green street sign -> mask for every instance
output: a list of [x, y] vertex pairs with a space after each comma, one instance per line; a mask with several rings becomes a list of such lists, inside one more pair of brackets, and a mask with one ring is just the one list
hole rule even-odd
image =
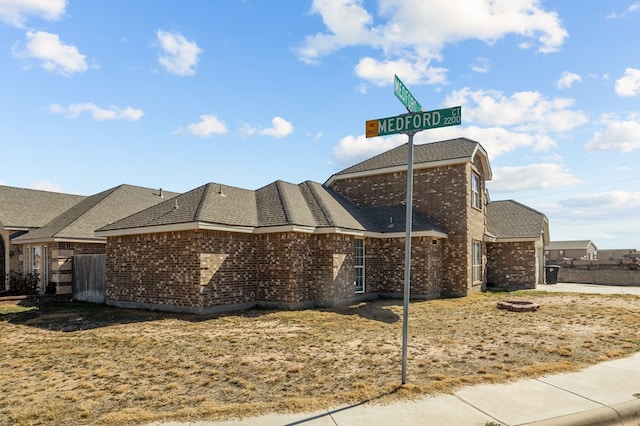
[[418, 112], [422, 111], [422, 107], [399, 78], [397, 75], [394, 75], [394, 93], [397, 98], [403, 103], [410, 112]]
[[366, 138], [418, 131], [435, 128], [459, 125], [461, 124], [461, 106], [454, 107], [436, 110], [404, 114], [398, 116], [366, 121], [365, 128], [365, 132]]

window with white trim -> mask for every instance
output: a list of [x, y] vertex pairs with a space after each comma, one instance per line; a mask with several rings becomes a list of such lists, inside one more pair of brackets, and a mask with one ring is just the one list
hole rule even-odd
[[472, 274], [474, 282], [482, 282], [482, 247], [480, 241], [473, 241], [472, 254]]
[[483, 208], [481, 207], [481, 186], [480, 177], [476, 172], [472, 172], [471, 180], [471, 185], [472, 207], [479, 209]]
[[365, 289], [364, 262], [364, 239], [354, 239], [354, 277], [355, 293], [364, 293]]

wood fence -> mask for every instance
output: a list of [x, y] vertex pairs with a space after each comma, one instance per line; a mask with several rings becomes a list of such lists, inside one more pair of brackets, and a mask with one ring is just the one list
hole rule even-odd
[[95, 303], [106, 303], [105, 282], [105, 254], [85, 254], [83, 255], [74, 255], [73, 300]]

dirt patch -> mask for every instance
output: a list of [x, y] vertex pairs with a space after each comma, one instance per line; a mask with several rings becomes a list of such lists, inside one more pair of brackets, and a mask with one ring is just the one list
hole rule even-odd
[[588, 365], [640, 351], [640, 296], [570, 295], [526, 292], [511, 294], [508, 299], [530, 301], [541, 305], [537, 312], [513, 312], [495, 309], [497, 301], [504, 299], [504, 294], [484, 294], [458, 299], [414, 302], [410, 304], [408, 378], [409, 385], [401, 386], [402, 301], [378, 301], [328, 310], [278, 311], [259, 310], [205, 317], [182, 314], [126, 310], [86, 304], [58, 304], [27, 311], [19, 307], [0, 307], [0, 424], [132, 424], [159, 421], [217, 420], [275, 412], [316, 410], [371, 400], [384, 403], [400, 398], [415, 398], [454, 390], [464, 385], [501, 382], [582, 368]]

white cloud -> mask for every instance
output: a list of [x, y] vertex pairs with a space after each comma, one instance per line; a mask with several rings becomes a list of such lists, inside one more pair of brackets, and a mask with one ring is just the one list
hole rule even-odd
[[382, 86], [392, 84], [394, 79], [394, 74], [402, 75], [402, 81], [406, 84], [431, 84], [444, 83], [446, 80], [446, 69], [439, 67], [430, 67], [426, 62], [411, 62], [404, 59], [379, 61], [370, 57], [363, 57], [356, 66], [355, 71], [356, 75], [361, 78], [370, 81], [373, 85]]
[[261, 130], [258, 133], [262, 135], [270, 136], [278, 139], [283, 138], [287, 136], [293, 132], [294, 128], [292, 124], [283, 118], [277, 116], [272, 119], [272, 127]]
[[469, 122], [487, 126], [510, 127], [519, 132], [558, 133], [566, 132], [587, 122], [587, 117], [581, 112], [573, 111], [569, 109], [574, 103], [574, 99], [564, 98], [547, 99], [539, 92], [526, 91], [522, 92], [517, 92], [507, 97], [502, 92], [481, 90], [473, 91], [467, 87], [449, 94], [444, 103], [448, 105], [463, 105], [463, 122]]
[[623, 97], [631, 97], [635, 96], [640, 95], [640, 69], [628, 68], [625, 71], [625, 75], [616, 81], [615, 87], [615, 91], [618, 96]]
[[189, 124], [187, 127], [187, 131], [192, 134], [196, 136], [205, 137], [209, 137], [216, 134], [224, 134], [228, 132], [226, 125], [214, 115], [209, 114], [205, 114], [200, 116], [200, 121], [196, 123]]
[[582, 80], [581, 76], [575, 73], [567, 72], [563, 72], [560, 78], [556, 83], [556, 87], [560, 88], [560, 89], [572, 87], [575, 83], [581, 82]]
[[[520, 45], [526, 47], [537, 43], [539, 52], [552, 52], [558, 50], [568, 35], [556, 12], [544, 10], [539, 0], [503, 0], [470, 2], [463, 0], [378, 0], [375, 17], [366, 7], [364, 0], [314, 0], [310, 13], [321, 15], [326, 31], [307, 36], [297, 52], [301, 61], [315, 64], [321, 57], [350, 46], [365, 46], [382, 51], [382, 57], [358, 64], [363, 79], [368, 75], [362, 68], [369, 68], [376, 81], [382, 79], [381, 73], [385, 65], [399, 63], [403, 60], [420, 65], [417, 69], [425, 73], [417, 80], [435, 83], [440, 80], [433, 78], [433, 74], [440, 75], [444, 72], [431, 70], [430, 62], [440, 60], [443, 48], [448, 44], [475, 39], [491, 44], [508, 35], [514, 35], [536, 42]], [[385, 77], [390, 84], [393, 73]], [[406, 76], [402, 74], [403, 82]]]
[[197, 46], [196, 41], [189, 41], [180, 33], [157, 30], [156, 36], [162, 50], [158, 58], [159, 63], [169, 72], [182, 76], [190, 76], [195, 74], [195, 67], [199, 60], [199, 55], [204, 51]]
[[590, 152], [597, 151], [606, 151], [611, 150], [623, 152], [623, 153], [630, 152], [636, 149], [640, 149], [640, 117], [631, 114], [627, 119], [621, 120], [613, 120], [606, 116], [602, 117], [606, 127], [596, 132], [594, 136], [585, 146], [585, 150]]
[[251, 124], [243, 122], [242, 124], [241, 122], [240, 133], [244, 136], [251, 136], [257, 133], [258, 129], [251, 125]]
[[306, 37], [302, 46], [297, 50], [301, 60], [307, 63], [316, 63], [318, 58], [338, 50], [344, 47], [363, 44], [378, 44], [375, 40], [379, 37], [367, 27], [372, 23], [373, 19], [366, 9], [362, 5], [362, 0], [314, 0], [312, 4], [311, 13], [320, 15], [327, 29], [327, 33], [319, 33]]
[[538, 189], [568, 187], [581, 183], [581, 180], [572, 174], [562, 164], [548, 163], [540, 163], [517, 167], [499, 167], [493, 169], [493, 179], [486, 184], [491, 193], [504, 193]]
[[37, 16], [46, 20], [56, 20], [61, 18], [65, 11], [67, 0], [2, 0], [0, 3], [0, 20], [18, 28], [22, 28], [28, 16]]
[[478, 57], [470, 66], [471, 69], [475, 72], [479, 73], [484, 74], [488, 72], [490, 68], [490, 60], [484, 57]]
[[51, 104], [49, 107], [49, 111], [53, 113], [65, 114], [68, 118], [77, 118], [84, 112], [91, 114], [94, 120], [98, 121], [117, 120], [138, 121], [145, 113], [140, 109], [135, 109], [129, 106], [122, 108], [114, 106], [111, 106], [107, 108], [102, 108], [92, 103], [82, 103], [80, 104], [71, 104], [66, 107], [59, 104]]
[[27, 41], [24, 49], [20, 49], [15, 45], [13, 51], [15, 57], [30, 59], [35, 59], [40, 61], [40, 66], [48, 71], [68, 76], [69, 75], [78, 72], [83, 72], [87, 70], [86, 56], [80, 53], [76, 46], [61, 42], [58, 35], [42, 31], [33, 32], [29, 30], [26, 34]]
[[63, 191], [62, 186], [58, 184], [46, 181], [41, 180], [37, 180], [32, 183], [31, 187], [34, 189], [38, 190], [54, 192], [58, 192], [62, 193]]
[[355, 137], [350, 135], [343, 138], [340, 141], [333, 149], [333, 157], [339, 166], [346, 166], [354, 164], [401, 145], [408, 142], [406, 135], [395, 135], [391, 136], [366, 139], [364, 134]]
[[[637, 212], [640, 207], [640, 192], [618, 191], [605, 192], [577, 195], [560, 201], [559, 204], [566, 208], [585, 209], [605, 209], [610, 212], [615, 211], [627, 210], [631, 212]], [[600, 214], [601, 212], [594, 211], [593, 214]]]

